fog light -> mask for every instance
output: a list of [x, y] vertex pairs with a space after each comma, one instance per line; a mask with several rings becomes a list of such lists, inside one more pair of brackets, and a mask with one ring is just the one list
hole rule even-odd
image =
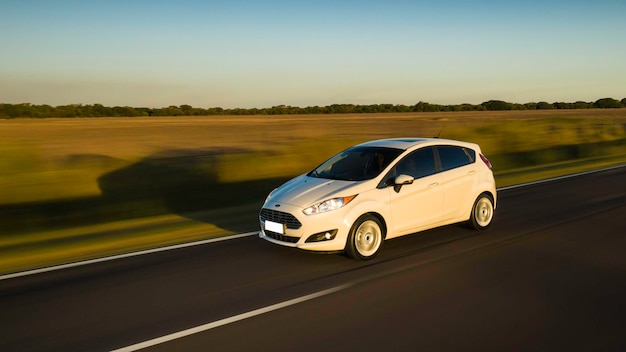
[[318, 233], [310, 236], [305, 242], [306, 243], [317, 242], [330, 240], [334, 239], [336, 235], [338, 230], [336, 229], [332, 229], [334, 230], [330, 230]]

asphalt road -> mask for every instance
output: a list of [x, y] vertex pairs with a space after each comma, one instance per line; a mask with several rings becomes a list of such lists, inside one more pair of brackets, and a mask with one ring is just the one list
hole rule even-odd
[[[151, 254], [0, 281], [0, 351], [108, 351], [132, 345], [196, 327], [206, 330], [150, 347], [145, 351], [317, 351], [321, 350], [434, 351], [526, 351], [531, 350], [626, 351], [626, 167], [501, 192], [493, 226], [485, 232], [477, 232], [457, 224], [385, 242], [381, 255], [371, 262], [358, 262], [341, 255], [314, 254], [273, 245], [253, 236], [206, 245]], [[204, 324], [220, 321], [214, 329]], [[248, 312], [259, 313], [244, 320]], [[304, 297], [301, 302], [289, 301]]]

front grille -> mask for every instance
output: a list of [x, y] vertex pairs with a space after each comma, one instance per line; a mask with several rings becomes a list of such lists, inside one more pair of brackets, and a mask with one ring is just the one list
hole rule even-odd
[[265, 230], [264, 232], [266, 236], [267, 236], [276, 240], [282, 241], [285, 242], [294, 243], [298, 242], [299, 238], [297, 237], [287, 236], [276, 233], [271, 231]]
[[285, 224], [287, 228], [295, 230], [299, 229], [302, 225], [292, 214], [274, 210], [270, 209], [262, 208], [260, 215], [260, 219], [263, 223], [266, 220], [272, 221], [278, 223]]

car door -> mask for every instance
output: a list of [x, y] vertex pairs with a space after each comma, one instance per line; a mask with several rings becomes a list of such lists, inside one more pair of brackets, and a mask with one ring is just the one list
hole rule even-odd
[[392, 179], [403, 174], [414, 177], [413, 183], [400, 186], [392, 186], [388, 188], [392, 218], [388, 238], [415, 232], [436, 223], [441, 220], [441, 215], [443, 208], [443, 192], [441, 176], [437, 171], [433, 147], [424, 147], [413, 152], [398, 162], [386, 179]]
[[463, 218], [469, 216], [471, 207], [473, 203], [473, 189], [475, 188], [477, 168], [475, 162], [475, 152], [471, 149], [458, 146], [437, 146], [437, 153], [441, 162], [442, 172], [443, 206], [443, 221]]

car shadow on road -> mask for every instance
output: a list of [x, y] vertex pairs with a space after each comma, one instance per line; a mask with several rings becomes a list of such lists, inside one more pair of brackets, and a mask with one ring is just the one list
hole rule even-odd
[[226, 155], [239, 154], [243, 159], [258, 157], [258, 153], [242, 149], [217, 148], [198, 150], [165, 150], [131, 164], [105, 155], [77, 154], [69, 157], [67, 167], [77, 169], [96, 166], [113, 170], [102, 175], [95, 180], [101, 191], [100, 195], [31, 203], [0, 204], [0, 236], [6, 236], [93, 225], [167, 214], [176, 214], [193, 220], [212, 224], [227, 231], [246, 232], [258, 227], [258, 212], [265, 198], [270, 191], [284, 182], [289, 178], [270, 178], [233, 182], [221, 182], [229, 175], [220, 175], [220, 163]]
[[288, 178], [274, 178], [233, 182], [224, 182], [220, 179], [228, 179], [227, 175], [220, 175], [220, 164], [222, 156], [237, 154], [252, 158], [256, 155], [249, 150], [220, 148], [213, 150], [168, 150], [145, 158], [138, 162], [103, 175], [97, 181], [106, 203], [120, 205], [128, 217], [134, 214], [141, 216], [163, 213], [173, 213], [199, 221], [212, 224], [229, 231], [242, 232], [258, 226], [257, 214], [267, 194], [274, 188], [285, 182]]

